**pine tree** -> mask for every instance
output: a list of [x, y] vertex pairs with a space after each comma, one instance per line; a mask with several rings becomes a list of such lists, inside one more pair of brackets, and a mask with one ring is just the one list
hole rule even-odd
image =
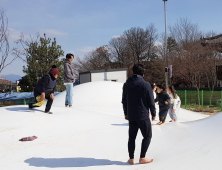
[[41, 77], [48, 73], [51, 68], [52, 65], [56, 65], [61, 74], [57, 80], [57, 84], [60, 89], [57, 88], [57, 90], [63, 90], [64, 88], [65, 87], [61, 87], [63, 83], [62, 79], [64, 74], [63, 69], [63, 61], [59, 60], [60, 57], [64, 55], [64, 52], [61, 48], [61, 46], [57, 45], [55, 37], [51, 43], [51, 38], [46, 38], [46, 36], [44, 33], [44, 37], [40, 37], [39, 40], [34, 42], [32, 41], [29, 43], [25, 45], [27, 45], [26, 54], [27, 67], [23, 66], [23, 72], [26, 73], [27, 78], [30, 83], [30, 85], [34, 87], [37, 83]]
[[176, 40], [171, 37], [168, 37], [167, 40], [167, 48], [169, 53], [171, 53], [173, 51], [177, 51], [178, 49], [178, 45], [176, 41]]

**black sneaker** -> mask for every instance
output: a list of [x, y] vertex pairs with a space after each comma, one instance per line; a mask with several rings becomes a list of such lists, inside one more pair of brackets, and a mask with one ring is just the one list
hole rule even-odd
[[29, 108], [32, 109], [33, 107], [33, 106], [30, 102], [29, 104]]
[[49, 111], [47, 113], [45, 110], [45, 113], [52, 114], [53, 114], [53, 113]]

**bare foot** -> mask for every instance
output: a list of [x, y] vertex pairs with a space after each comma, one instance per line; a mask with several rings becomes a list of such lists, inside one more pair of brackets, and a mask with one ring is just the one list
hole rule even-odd
[[162, 122], [158, 125], [164, 125], [166, 123], [162, 123]]
[[168, 122], [173, 122], [173, 120], [172, 120]]
[[65, 105], [65, 107], [68, 107], [68, 105]]
[[144, 164], [153, 162], [153, 159], [144, 158], [140, 158], [139, 162], [140, 164]]
[[162, 124], [161, 120], [158, 124], [157, 122], [157, 125], [161, 125]]
[[134, 165], [135, 163], [134, 164], [134, 159], [130, 159], [128, 160], [129, 164]]
[[71, 108], [72, 108], [72, 106], [68, 106]]

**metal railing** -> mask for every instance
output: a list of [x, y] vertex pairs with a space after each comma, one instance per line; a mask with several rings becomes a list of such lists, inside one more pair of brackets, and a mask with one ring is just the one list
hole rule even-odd
[[213, 109], [217, 111], [222, 111], [222, 91], [202, 91], [204, 90], [198, 91], [194, 91], [186, 90], [182, 91], [178, 90], [176, 92], [180, 98], [181, 100], [182, 107], [186, 109], [191, 108], [196, 108], [200, 106], [204, 109], [205, 108], [209, 108]]

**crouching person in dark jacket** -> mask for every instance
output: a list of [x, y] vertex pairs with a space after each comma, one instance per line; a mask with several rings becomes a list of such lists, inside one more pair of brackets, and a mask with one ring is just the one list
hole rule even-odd
[[45, 112], [45, 113], [52, 114], [52, 112], [50, 112], [51, 107], [53, 102], [54, 96], [54, 92], [56, 85], [56, 80], [58, 77], [58, 76], [60, 73], [56, 67], [57, 66], [52, 66], [52, 67], [48, 74], [44, 75], [39, 81], [35, 87], [34, 90], [34, 95], [36, 99], [36, 103], [34, 104], [29, 104], [29, 108], [31, 109], [35, 107], [40, 107], [45, 103], [45, 99], [47, 99], [48, 100], [46, 105]]
[[146, 82], [143, 77], [144, 75], [144, 69], [142, 64], [136, 64], [133, 68], [133, 75], [130, 77], [128, 79], [124, 85], [123, 88], [122, 102], [125, 116], [125, 119], [129, 121], [129, 135], [128, 146], [129, 156], [130, 158], [128, 162], [131, 164], [134, 164], [134, 160], [135, 142], [138, 130], [140, 129], [141, 132], [143, 136], [142, 146], [141, 151], [139, 163], [141, 164], [154, 162], [153, 161], [153, 159], [151, 159], [145, 158], [146, 153], [150, 143], [152, 136], [152, 132], [151, 123], [149, 117], [149, 109], [151, 112], [152, 116], [152, 120], [155, 120], [156, 114], [154, 99], [153, 95], [153, 91], [151, 87], [150, 83]]

